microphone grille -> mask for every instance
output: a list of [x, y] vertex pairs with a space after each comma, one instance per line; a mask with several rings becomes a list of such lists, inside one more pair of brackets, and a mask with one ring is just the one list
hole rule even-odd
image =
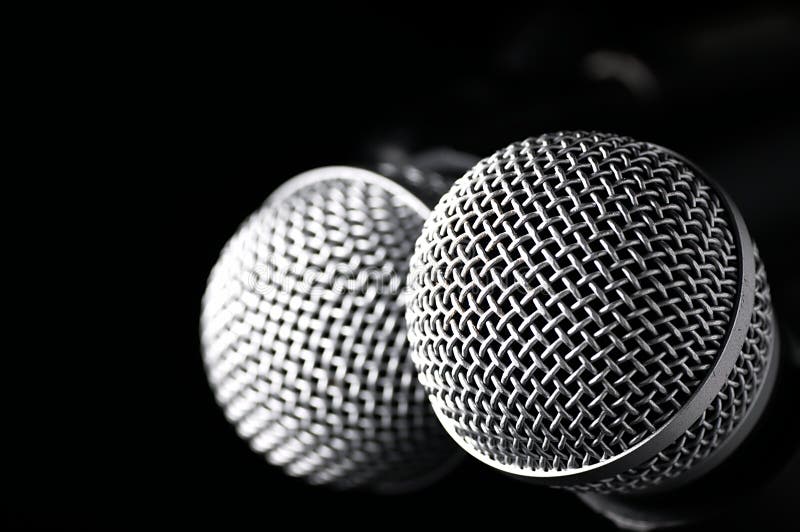
[[753, 313], [742, 349], [722, 388], [695, 422], [676, 440], [661, 452], [639, 466], [600, 481], [574, 486], [577, 491], [605, 493], [641, 490], [684, 474], [709, 457], [729, 438], [735, 433], [750, 412], [766, 379], [774, 332], [771, 299], [765, 268], [755, 247], [755, 297]]
[[313, 484], [329, 484], [342, 488], [361, 486], [390, 490], [402, 488], [438, 471], [455, 450], [430, 409], [424, 390], [418, 383], [409, 352], [401, 302], [398, 298], [407, 274], [407, 264], [428, 209], [407, 190], [381, 175], [355, 168], [335, 167], [314, 170], [289, 181], [269, 197], [264, 206], [249, 218], [226, 245], [209, 278], [201, 315], [201, 338], [208, 379], [225, 414], [251, 447], [290, 475], [304, 478]]
[[652, 461], [618, 471], [610, 465], [664, 433], [709, 380], [717, 367], [739, 307], [742, 268], [739, 229], [727, 204], [699, 171], [676, 154], [657, 146], [609, 134], [564, 131], [514, 143], [478, 163], [445, 194], [423, 227], [411, 264], [407, 318], [412, 351], [422, 381], [443, 424], [463, 447], [491, 465], [510, 472], [598, 490], [623, 491], [651, 486], [685, 471], [720, 444], [742, 418], [762, 379], [772, 334], [768, 289], [760, 266], [751, 328], [729, 380], [694, 426]]

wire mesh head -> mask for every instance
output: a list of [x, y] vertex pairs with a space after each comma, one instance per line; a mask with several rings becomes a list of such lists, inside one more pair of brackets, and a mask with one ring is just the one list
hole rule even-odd
[[515, 143], [479, 162], [444, 195], [425, 224], [411, 263], [407, 317], [413, 356], [437, 414], [453, 437], [474, 456], [507, 472], [586, 489], [616, 491], [647, 488], [684, 474], [716, 451], [740, 427], [763, 382], [772, 340], [772, 318], [763, 266], [754, 267], [753, 250], [737, 214], [697, 169], [678, 156], [658, 146], [608, 134], [569, 132], [545, 135]]
[[203, 302], [201, 325], [202, 344], [208, 379], [226, 416], [252, 448], [291, 475], [306, 478], [309, 482], [346, 488], [365, 485], [378, 489], [401, 489], [436, 473], [456, 450], [435, 419], [411, 362], [399, 292], [403, 288], [414, 241], [429, 210], [406, 189], [377, 174], [353, 168], [335, 167], [314, 170], [295, 178], [279, 189], [241, 227], [225, 247], [210, 276]]

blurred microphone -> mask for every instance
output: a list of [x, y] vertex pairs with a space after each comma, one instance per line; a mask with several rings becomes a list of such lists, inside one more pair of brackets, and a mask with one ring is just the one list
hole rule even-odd
[[210, 275], [202, 305], [201, 338], [208, 379], [225, 416], [254, 450], [289, 474], [313, 483], [343, 488], [363, 487], [377, 491], [406, 491], [433, 480], [450, 469], [460, 453], [440, 427], [417, 380], [406, 337], [404, 311], [397, 296], [403, 288], [414, 243], [429, 212], [424, 197], [431, 205], [452, 181], [434, 172], [384, 163], [380, 174], [353, 167], [321, 167], [293, 178], [275, 191], [227, 243]]
[[[411, 262], [406, 316], [413, 358], [439, 420], [461, 448], [488, 465], [518, 477], [587, 494], [596, 510], [616, 515], [618, 524], [645, 528], [689, 519], [688, 515], [669, 514], [663, 492], [676, 492], [726, 461], [752, 431], [772, 393], [779, 363], [778, 338], [764, 266], [736, 208], [721, 190], [690, 162], [663, 147], [610, 134], [562, 131], [514, 143], [476, 164], [443, 196], [424, 225]], [[640, 512], [650, 495], [661, 503], [659, 518]], [[608, 510], [611, 500], [629, 505]]]

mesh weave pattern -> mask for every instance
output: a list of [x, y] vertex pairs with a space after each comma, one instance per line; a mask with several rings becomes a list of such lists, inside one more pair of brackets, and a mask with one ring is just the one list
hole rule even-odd
[[[411, 293], [407, 314], [410, 341], [421, 380], [463, 440], [493, 461], [535, 471], [576, 470], [608, 461], [653, 434], [687, 401], [714, 365], [732, 319], [738, 275], [737, 252], [729, 214], [711, 187], [686, 162], [657, 146], [612, 135], [577, 132], [546, 135], [510, 145], [478, 163], [442, 199], [425, 225], [412, 260], [409, 288]], [[748, 363], [738, 367], [741, 380], [761, 367]]]
[[283, 198], [272, 198], [246, 222], [227, 244], [211, 274], [204, 300], [201, 320], [204, 355], [208, 377], [225, 415], [255, 450], [293, 476], [305, 477], [311, 483], [343, 487], [407, 481], [431, 472], [453, 453], [453, 446], [439, 426], [416, 376], [408, 351], [403, 311], [397, 297], [407, 273], [407, 262], [423, 221], [421, 215], [383, 187], [355, 179], [329, 179], [305, 185]]
[[627, 492], [644, 489], [680, 475], [711, 454], [719, 445], [744, 419], [758, 394], [765, 377], [774, 331], [771, 298], [765, 270], [756, 248], [755, 252], [756, 266], [754, 309], [743, 348], [725, 384], [697, 421], [679, 438], [664, 450], [641, 466], [602, 481], [575, 487], [577, 491], [590, 491], [603, 493], [616, 492]]

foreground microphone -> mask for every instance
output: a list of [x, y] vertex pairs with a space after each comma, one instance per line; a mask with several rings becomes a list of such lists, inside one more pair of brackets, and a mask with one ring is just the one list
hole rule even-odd
[[546, 484], [602, 493], [637, 493], [675, 488], [710, 471], [732, 453], [751, 430], [772, 390], [778, 361], [776, 330], [764, 268], [739, 213], [727, 197], [700, 170], [678, 155], [659, 146], [609, 134], [568, 132], [543, 135], [512, 144], [478, 163], [444, 195], [425, 224], [411, 263], [407, 319], [414, 360], [437, 415], [451, 436], [470, 454], [499, 470]]
[[458, 451], [439, 425], [418, 382], [409, 353], [403, 312], [397, 293], [403, 289], [413, 245], [430, 210], [419, 197], [436, 197], [446, 190], [445, 180], [410, 169], [387, 166], [381, 167], [384, 172], [396, 171], [392, 178], [354, 167], [319, 168], [293, 178], [273, 193], [228, 242], [210, 276], [202, 307], [201, 338], [208, 379], [226, 416], [252, 448], [293, 476], [303, 477], [312, 484], [328, 484], [339, 488], [366, 487], [380, 491], [408, 490], [447, 471]]

